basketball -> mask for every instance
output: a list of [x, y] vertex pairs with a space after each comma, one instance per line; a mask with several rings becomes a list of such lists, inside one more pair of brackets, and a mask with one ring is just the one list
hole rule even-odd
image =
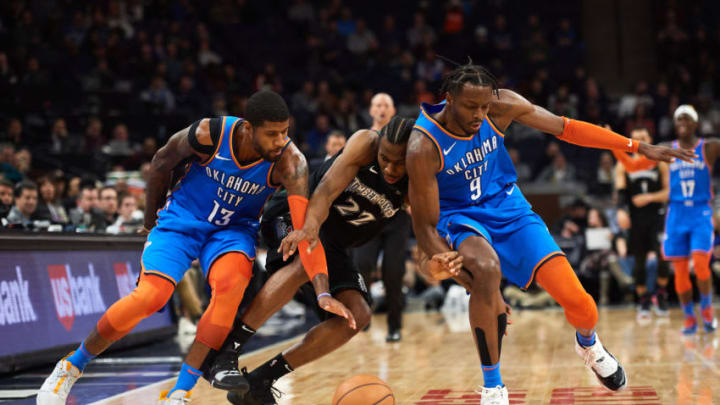
[[356, 375], [342, 382], [337, 388], [333, 398], [332, 405], [392, 405], [396, 404], [394, 395], [388, 385], [382, 380], [377, 377], [368, 375]]

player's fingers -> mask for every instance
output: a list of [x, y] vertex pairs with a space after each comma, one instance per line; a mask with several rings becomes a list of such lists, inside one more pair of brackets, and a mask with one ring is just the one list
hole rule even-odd
[[[688, 162], [692, 162], [693, 160], [694, 159], [698, 157], [696, 153], [693, 152], [695, 151], [683, 149], [672, 149], [671, 154], [675, 157]], [[665, 161], [669, 161], [672, 159], [669, 159]]]
[[316, 247], [318, 243], [318, 239], [316, 238], [314, 238], [309, 240], [309, 244], [308, 246], [307, 253], [310, 253]]

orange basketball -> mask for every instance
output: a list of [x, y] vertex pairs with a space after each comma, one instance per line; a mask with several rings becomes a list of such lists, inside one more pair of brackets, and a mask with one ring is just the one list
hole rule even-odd
[[382, 380], [377, 377], [368, 375], [358, 375], [350, 378], [341, 383], [337, 388], [333, 398], [332, 405], [396, 405], [394, 395], [388, 385]]

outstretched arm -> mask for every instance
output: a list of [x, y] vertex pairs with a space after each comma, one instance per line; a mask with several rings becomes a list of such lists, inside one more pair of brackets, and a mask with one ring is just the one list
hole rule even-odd
[[705, 141], [705, 154], [708, 165], [712, 168], [714, 165], [718, 157], [720, 157], [720, 139], [716, 138], [707, 138]]
[[690, 162], [695, 156], [694, 151], [682, 149], [674, 149], [662, 146], [652, 145], [642, 142], [637, 142], [611, 131], [586, 122], [558, 116], [541, 107], [534, 105], [515, 92], [502, 88], [499, 93], [499, 99], [493, 103], [489, 113], [501, 127], [505, 128], [514, 121], [556, 136], [560, 140], [581, 146], [635, 153], [639, 153], [650, 159], [669, 162], [675, 157]]
[[[308, 169], [306, 159], [294, 144], [290, 144], [283, 153], [278, 163], [277, 174], [280, 178], [280, 183], [287, 189], [293, 227], [301, 228], [305, 218], [308, 200], [307, 199], [309, 193], [308, 182]], [[317, 294], [318, 305], [325, 310], [334, 313], [347, 319], [350, 325], [354, 329], [356, 325], [353, 314], [341, 303], [330, 296], [327, 264], [324, 250], [321, 245], [310, 252], [306, 245], [300, 244], [299, 255], [304, 268]]]
[[349, 140], [343, 152], [335, 160], [316, 188], [309, 202], [303, 227], [295, 230], [283, 240], [278, 251], [282, 251], [285, 260], [294, 253], [299, 243], [304, 240], [308, 241], [310, 250], [314, 249], [318, 241], [318, 235], [320, 227], [327, 218], [331, 205], [357, 174], [360, 168], [372, 162], [376, 153], [378, 137], [375, 131], [362, 130], [355, 133]]
[[412, 224], [419, 246], [425, 257], [431, 257], [435, 263], [421, 263], [419, 267], [439, 279], [453, 276], [462, 286], [469, 286], [469, 280], [467, 274], [461, 271], [462, 257], [450, 250], [446, 242], [438, 233], [436, 227], [439, 217], [439, 194], [436, 175], [440, 165], [440, 160], [434, 145], [419, 131], [413, 131], [407, 146], [406, 163], [409, 179], [409, 199], [412, 210]]

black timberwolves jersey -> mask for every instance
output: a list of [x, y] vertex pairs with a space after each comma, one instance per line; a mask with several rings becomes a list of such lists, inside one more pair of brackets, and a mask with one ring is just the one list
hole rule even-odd
[[[394, 217], [403, 207], [407, 192], [408, 184], [407, 177], [392, 185], [385, 182], [376, 159], [372, 164], [362, 167], [336, 200], [332, 203], [326, 220], [321, 227], [320, 235], [324, 240], [328, 240], [343, 248], [359, 246], [376, 236]], [[266, 205], [262, 220], [261, 231], [266, 244], [271, 248], [279, 246], [281, 240], [290, 232], [291, 224], [285, 191], [276, 194]], [[309, 183], [311, 195], [331, 166], [341, 152], [327, 160], [310, 176]]]
[[631, 216], [635, 216], [639, 215], [646, 216], [653, 216], [663, 214], [663, 204], [654, 202], [642, 207], [637, 207], [632, 204], [632, 198], [637, 195], [656, 192], [662, 189], [662, 178], [657, 165], [651, 169], [626, 173], [627, 195], [628, 200], [627, 202]]
[[[408, 181], [407, 176], [395, 184], [386, 184], [376, 159], [373, 163], [361, 168], [345, 189], [332, 204], [327, 219], [320, 230], [325, 236], [329, 237], [346, 247], [358, 246], [368, 241], [377, 235], [403, 207], [408, 187]], [[310, 188], [312, 193], [334, 161], [343, 151], [324, 162], [313, 174], [310, 180]]]

